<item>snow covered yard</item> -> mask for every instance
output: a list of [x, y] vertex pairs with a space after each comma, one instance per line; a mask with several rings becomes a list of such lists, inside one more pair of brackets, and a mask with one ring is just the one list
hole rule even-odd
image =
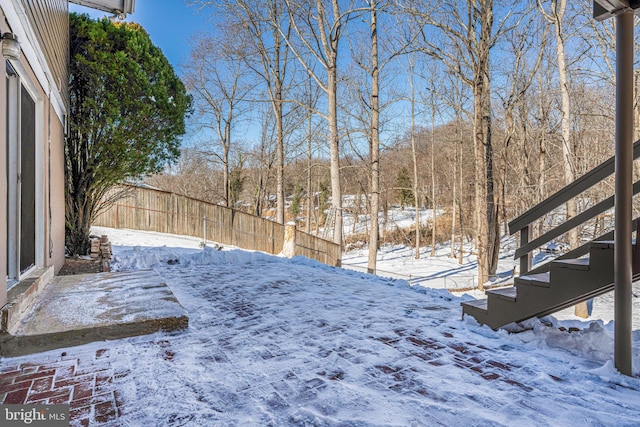
[[[429, 288], [446, 289], [453, 291], [457, 289], [468, 289], [477, 287], [477, 261], [475, 255], [470, 255], [470, 245], [464, 248], [462, 265], [457, 257], [458, 252], [456, 247], [456, 258], [450, 257], [450, 246], [439, 246], [432, 258], [430, 247], [422, 247], [420, 253], [420, 259], [415, 259], [415, 248], [402, 245], [383, 245], [378, 252], [377, 267], [377, 275], [408, 280], [413, 285], [417, 285]], [[513, 258], [514, 244], [513, 239], [505, 239], [501, 247], [501, 254], [498, 264], [497, 277], [492, 278], [493, 285], [503, 283], [513, 277], [513, 270], [517, 263]], [[368, 263], [368, 250], [365, 248], [352, 250], [343, 254], [343, 268], [366, 272]]]
[[[460, 300], [445, 290], [409, 287], [405, 281], [382, 278], [326, 266], [301, 258], [287, 259], [239, 250], [198, 249], [198, 239], [169, 241], [165, 236], [133, 232], [128, 236], [107, 230], [116, 255], [112, 266], [118, 270], [152, 268], [161, 275], [190, 315], [190, 329], [179, 333], [151, 335], [83, 346], [0, 361], [0, 372], [36, 364], [55, 363], [62, 359], [78, 359], [77, 375], [87, 375], [87, 370], [112, 373], [109, 384], [116, 391], [117, 409], [109, 418], [90, 414], [93, 424], [121, 425], [272, 426], [295, 425], [346, 426], [518, 425], [522, 426], [637, 425], [640, 414], [640, 379], [619, 375], [612, 365], [613, 339], [603, 322], [581, 323], [582, 329], [572, 333], [531, 321], [531, 329], [514, 335], [478, 326], [472, 318], [461, 320]], [[634, 331], [634, 370], [640, 375], [640, 331]]]

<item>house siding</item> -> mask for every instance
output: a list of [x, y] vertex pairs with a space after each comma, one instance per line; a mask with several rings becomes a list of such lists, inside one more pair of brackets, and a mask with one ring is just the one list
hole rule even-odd
[[[64, 116], [68, 110], [68, 65], [69, 57], [68, 4], [66, 0], [1, 0], [0, 5], [0, 32], [13, 32], [18, 35], [22, 51], [21, 57], [10, 61], [21, 82], [35, 102], [35, 159], [36, 163], [35, 226], [36, 231], [35, 254], [36, 271], [58, 271], [64, 263], [64, 227], [65, 221], [64, 186]], [[1, 72], [0, 93], [0, 194], [5, 198], [9, 187], [6, 153], [10, 143], [7, 127], [8, 95], [6, 90], [7, 78], [5, 58], [0, 55]], [[7, 262], [10, 249], [7, 236], [9, 210], [3, 202], [0, 211], [0, 318], [4, 319], [5, 309], [10, 306], [7, 286], [8, 266]], [[0, 320], [0, 329], [4, 326]]]
[[[50, 94], [42, 93], [45, 99], [44, 112], [45, 122], [45, 140], [40, 143], [48, 142], [49, 146], [44, 149], [44, 167], [48, 172], [43, 178], [47, 191], [45, 195], [45, 206], [46, 210], [44, 228], [45, 236], [47, 240], [43, 246], [45, 265], [54, 265], [56, 273], [64, 263], [64, 160], [63, 156], [64, 130], [60, 117], [55, 114], [51, 105], [52, 99], [47, 99]], [[22, 0], [25, 12], [47, 63], [46, 65], [54, 78], [53, 87], [58, 89], [66, 110], [69, 109], [68, 69], [69, 59], [69, 25], [68, 0]]]
[[[6, 85], [6, 78], [4, 70], [0, 70], [0, 104], [0, 195], [6, 198], [7, 190], [6, 163], [7, 162], [6, 149], [6, 140], [7, 132], [6, 121], [7, 111], [6, 106], [7, 102]], [[7, 214], [4, 199], [0, 209], [0, 309], [7, 303], [7, 285], [6, 281], [7, 273], [7, 267], [6, 263], [7, 255]], [[0, 22], [5, 22], [6, 18], [1, 7], [0, 7]], [[5, 62], [0, 54], [0, 65], [5, 68]], [[0, 26], [0, 33], [9, 29], [4, 26]]]
[[69, 106], [68, 95], [68, 77], [67, 72], [69, 60], [69, 33], [68, 0], [23, 0], [23, 5], [29, 21], [34, 30], [37, 41], [42, 49], [49, 68], [56, 82], [52, 82], [60, 90], [60, 94], [67, 110]]

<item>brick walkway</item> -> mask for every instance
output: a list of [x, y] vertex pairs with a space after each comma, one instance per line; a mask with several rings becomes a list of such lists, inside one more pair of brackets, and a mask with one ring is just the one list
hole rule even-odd
[[[92, 353], [82, 352], [72, 357], [64, 353], [59, 361], [45, 363], [31, 362], [0, 368], [0, 402], [4, 404], [70, 404], [70, 426], [84, 426], [105, 424], [118, 425], [117, 421], [126, 409], [127, 403], [120, 388], [123, 383], [134, 380], [129, 370], [115, 371], [109, 362], [110, 352], [106, 349], [100, 349]], [[487, 381], [498, 380], [529, 392], [531, 388], [509, 377], [519, 370], [520, 366], [483, 359], [480, 355], [485, 354], [487, 349], [472, 343], [461, 344], [452, 340], [453, 335], [444, 333], [441, 341], [421, 336], [417, 330], [412, 332], [397, 330], [395, 338], [381, 337], [374, 339], [410, 357], [419, 358], [436, 370], [440, 366], [453, 366], [473, 373]], [[417, 372], [390, 364], [375, 365], [369, 375], [381, 384], [385, 384], [391, 392], [438, 400], [437, 394], [415, 378]], [[337, 382], [343, 380], [344, 372], [322, 372], [316, 373], [320, 379], [306, 383], [308, 395], [326, 387], [326, 383]], [[157, 356], [170, 363], [174, 357], [169, 340], [161, 340], [152, 344], [162, 349]], [[278, 403], [289, 406], [286, 402], [291, 396], [278, 396]], [[289, 379], [295, 378], [294, 374], [289, 374]], [[130, 411], [137, 408], [128, 407]]]
[[123, 404], [121, 393], [118, 389], [118, 382], [128, 376], [129, 372], [117, 372], [109, 368], [109, 350], [101, 349], [96, 351], [93, 358], [67, 357], [65, 352], [59, 361], [41, 364], [34, 362], [0, 368], [0, 402], [4, 404], [70, 404], [70, 412], [71, 426], [85, 426], [113, 421], [122, 415], [121, 408]]
[[[460, 321], [460, 304], [445, 291], [428, 291], [425, 295], [401, 286], [382, 284], [366, 276], [303, 264], [287, 269], [283, 263], [259, 258], [244, 266], [235, 258], [245, 254], [229, 254], [230, 261], [207, 265], [159, 267], [160, 272], [191, 316], [188, 330], [92, 344], [20, 358], [0, 360], [0, 403], [70, 403], [72, 426], [288, 426], [313, 425], [361, 427], [365, 426], [536, 425], [574, 426], [577, 414], [591, 425], [638, 425], [640, 381], [617, 376], [603, 365], [610, 355], [591, 355], [582, 350], [573, 353], [546, 344], [556, 339], [564, 346], [580, 339], [582, 333], [553, 330], [510, 335]], [[587, 331], [586, 339], [604, 336]]]
[[[100, 349], [90, 354], [82, 351], [71, 358], [64, 352], [59, 361], [45, 363], [31, 362], [0, 368], [0, 402], [4, 404], [70, 404], [70, 426], [84, 426], [105, 424], [118, 425], [118, 419], [132, 402], [127, 402], [120, 388], [124, 383], [132, 379], [130, 370], [117, 371], [111, 367], [109, 349]], [[454, 366], [488, 381], [498, 381], [530, 392], [531, 388], [511, 378], [522, 367], [485, 358], [487, 348], [469, 342], [463, 343], [456, 342], [452, 333], [444, 332], [441, 340], [423, 336], [419, 331], [396, 330], [393, 337], [370, 337], [408, 357], [414, 357], [426, 363], [425, 370]], [[432, 391], [428, 385], [420, 380], [421, 370], [388, 364], [378, 364], [368, 370], [368, 377], [394, 393], [443, 401], [443, 397]], [[339, 370], [333, 371], [322, 370], [315, 372], [316, 378], [305, 382], [289, 371], [282, 382], [290, 384], [289, 391], [296, 388], [300, 389], [301, 394], [312, 397], [332, 383], [342, 381], [346, 373]], [[159, 348], [159, 358], [170, 363], [174, 357], [170, 341], [162, 339], [149, 344]], [[280, 391], [271, 395], [267, 405], [272, 407], [289, 406], [287, 402], [291, 397]], [[358, 348], [344, 348], [341, 356], [348, 360], [353, 358]], [[175, 416], [169, 425], [178, 425], [185, 420]], [[267, 360], [275, 357], [262, 355]], [[550, 376], [557, 382], [561, 378]], [[130, 406], [129, 411], [138, 410]]]

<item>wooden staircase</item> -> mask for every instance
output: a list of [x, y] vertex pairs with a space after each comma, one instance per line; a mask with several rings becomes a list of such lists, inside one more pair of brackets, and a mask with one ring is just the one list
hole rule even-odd
[[[518, 322], [533, 317], [545, 316], [613, 290], [614, 282], [614, 241], [592, 241], [590, 245], [589, 256], [581, 258], [556, 260], [550, 262], [549, 271], [516, 277], [514, 286], [486, 291], [487, 299], [462, 303], [463, 313], [471, 315], [480, 323], [485, 324], [495, 329], [513, 322]], [[640, 248], [633, 246], [633, 274], [637, 277], [640, 273]]]
[[[613, 290], [614, 286], [614, 253], [613, 232], [608, 233], [532, 270], [531, 265], [532, 252], [536, 249], [602, 213], [613, 208], [615, 200], [612, 196], [592, 206], [571, 219], [530, 241], [534, 223], [543, 219], [545, 215], [603, 180], [614, 172], [614, 157], [603, 163], [509, 223], [510, 234], [520, 232], [520, 245], [515, 254], [516, 259], [520, 258], [520, 276], [514, 279], [514, 286], [486, 291], [487, 299], [462, 302], [463, 315], [471, 315], [480, 323], [496, 329], [513, 322], [517, 322], [531, 318], [545, 316]], [[633, 243], [632, 268], [634, 279], [640, 278], [640, 247]], [[640, 140], [634, 144], [634, 159], [640, 158]], [[633, 185], [633, 195], [640, 193], [640, 180]], [[638, 230], [638, 219], [633, 222], [633, 231]]]

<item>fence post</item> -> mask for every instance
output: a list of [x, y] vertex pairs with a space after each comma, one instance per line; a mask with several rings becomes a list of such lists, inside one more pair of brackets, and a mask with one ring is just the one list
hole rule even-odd
[[203, 218], [203, 236], [202, 247], [204, 247], [206, 246], [207, 238], [207, 218], [205, 215]]
[[289, 258], [295, 256], [296, 241], [296, 226], [295, 222], [290, 221], [285, 225], [284, 234], [284, 241], [283, 245], [282, 254], [283, 255]]
[[172, 214], [171, 221], [172, 229], [172, 233], [177, 234], [178, 234], [177, 229], [178, 231], [178, 217], [177, 202], [176, 198], [175, 193], [171, 192], [171, 208]]

